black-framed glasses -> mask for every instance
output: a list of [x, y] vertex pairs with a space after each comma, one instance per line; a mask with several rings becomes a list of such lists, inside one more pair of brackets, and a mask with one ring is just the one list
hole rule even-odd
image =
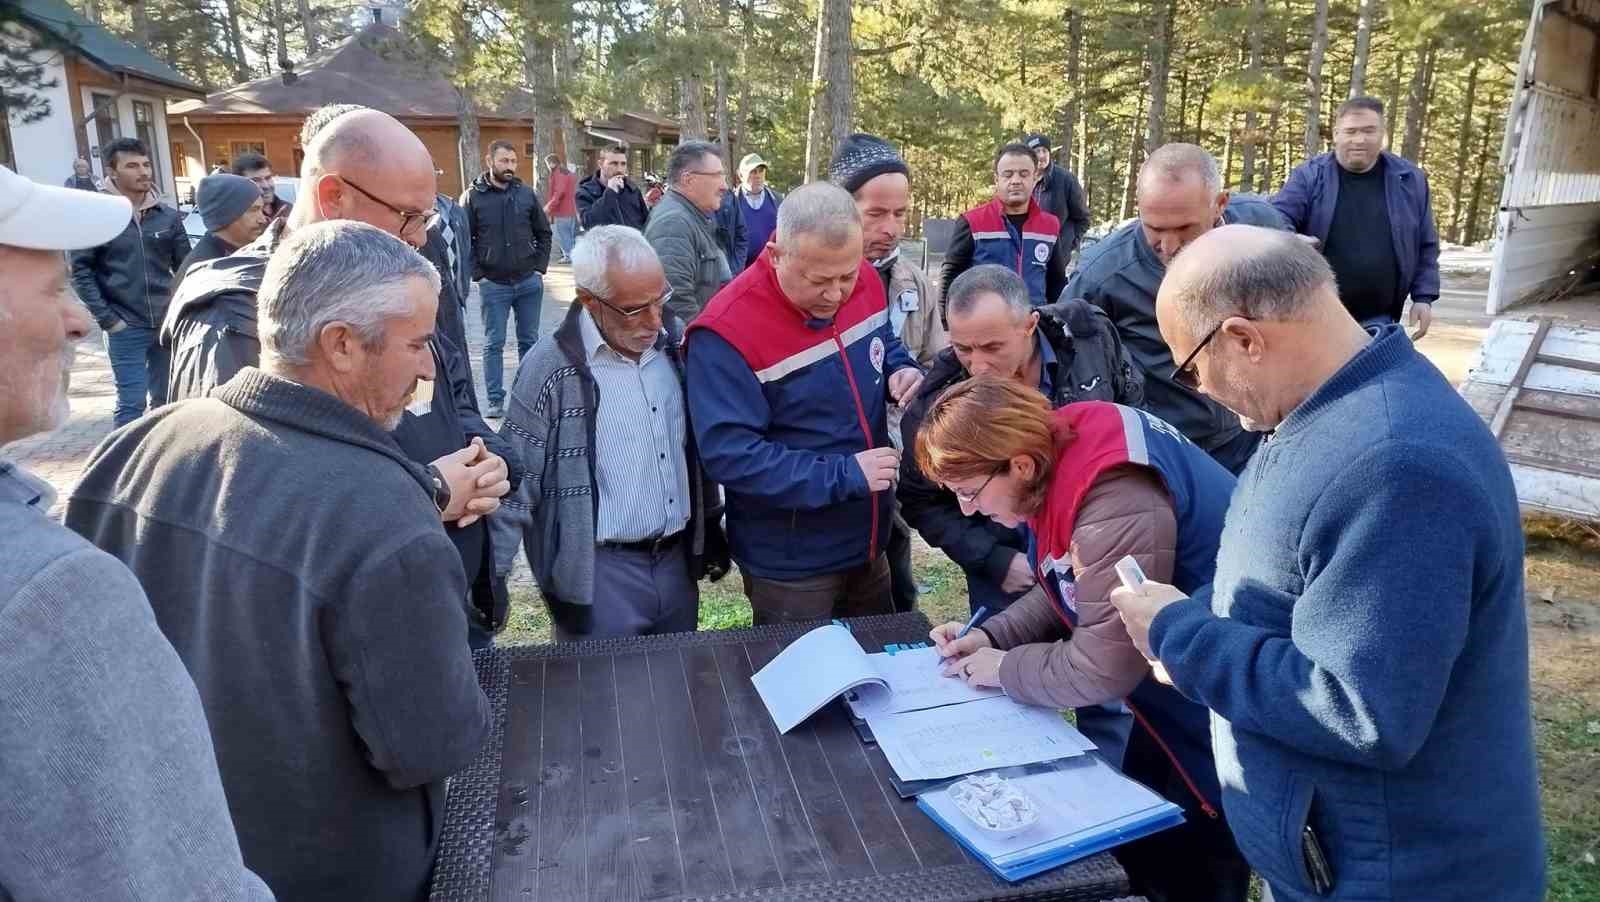
[[377, 196], [342, 174], [334, 173], [339, 179], [369, 200], [382, 206], [401, 217], [401, 226], [396, 234], [403, 235], [407, 233], [415, 222], [421, 221], [424, 233], [433, 227], [440, 218], [436, 207], [426, 211], [405, 210]]
[[648, 310], [661, 310], [673, 295], [670, 285], [657, 298], [640, 306], [626, 309], [618, 307], [601, 297], [588, 291], [580, 292], [585, 296], [591, 298], [603, 306], [622, 317], [629, 319], [639, 316]]
[[991, 472], [989, 476], [975, 491], [968, 493], [961, 490], [952, 488], [952, 492], [956, 495], [959, 500], [968, 504], [976, 504], [978, 498], [991, 482], [995, 478], [1008, 469], [1008, 465], [1002, 465]]
[[1191, 390], [1198, 390], [1199, 384], [1198, 374], [1193, 366], [1193, 362], [1199, 353], [1211, 342], [1226, 320], [1222, 320], [1207, 333], [1203, 339], [1187, 356], [1182, 363], [1176, 366], [1172, 374], [1172, 381]]

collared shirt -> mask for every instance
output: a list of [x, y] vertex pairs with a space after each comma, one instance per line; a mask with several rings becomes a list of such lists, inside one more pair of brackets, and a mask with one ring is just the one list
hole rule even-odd
[[686, 449], [687, 427], [683, 391], [671, 362], [652, 347], [636, 362], [616, 352], [608, 345], [587, 309], [580, 313], [580, 329], [587, 360], [598, 389], [595, 466], [599, 495], [596, 542], [630, 542], [672, 535], [683, 530], [689, 521], [690, 495]]
[[1053, 369], [1057, 361], [1057, 357], [1050, 343], [1045, 337], [1042, 330], [1035, 326], [1036, 345], [1039, 351], [1041, 367], [1039, 389], [1044, 396], [1053, 403], [1054, 391]]

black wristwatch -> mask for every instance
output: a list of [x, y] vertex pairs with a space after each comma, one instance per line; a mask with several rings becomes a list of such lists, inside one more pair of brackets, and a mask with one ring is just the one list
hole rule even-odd
[[432, 482], [434, 501], [438, 510], [442, 513], [448, 508], [451, 498], [451, 492], [447, 481], [437, 466], [429, 464], [427, 471]]

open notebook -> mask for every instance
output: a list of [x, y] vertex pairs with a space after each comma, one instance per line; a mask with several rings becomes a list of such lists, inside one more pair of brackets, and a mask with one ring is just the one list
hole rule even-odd
[[1004, 695], [997, 689], [969, 687], [963, 680], [943, 676], [934, 648], [901, 650], [895, 654], [865, 652], [847, 627], [831, 623], [804, 634], [755, 674], [751, 679], [780, 732], [787, 732], [833, 699], [850, 692], [846, 702], [857, 715], [870, 721], [888, 715], [962, 703]]

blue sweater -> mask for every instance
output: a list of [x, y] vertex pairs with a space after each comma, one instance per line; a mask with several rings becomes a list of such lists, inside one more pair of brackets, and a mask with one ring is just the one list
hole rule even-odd
[[[1521, 526], [1515, 490], [1502, 454], [1483, 424], [1397, 326], [1391, 326], [1288, 416], [1242, 472], [1226, 521], [1212, 591], [1167, 607], [1152, 623], [1150, 643], [1181, 692], [1212, 709], [1215, 752], [1226, 814], [1243, 853], [1281, 900], [1537, 900], [1543, 898], [1544, 864], [1531, 722]], [[1329, 857], [1336, 884], [1332, 896], [1314, 896], [1304, 870], [1300, 832], [1309, 819]]]

